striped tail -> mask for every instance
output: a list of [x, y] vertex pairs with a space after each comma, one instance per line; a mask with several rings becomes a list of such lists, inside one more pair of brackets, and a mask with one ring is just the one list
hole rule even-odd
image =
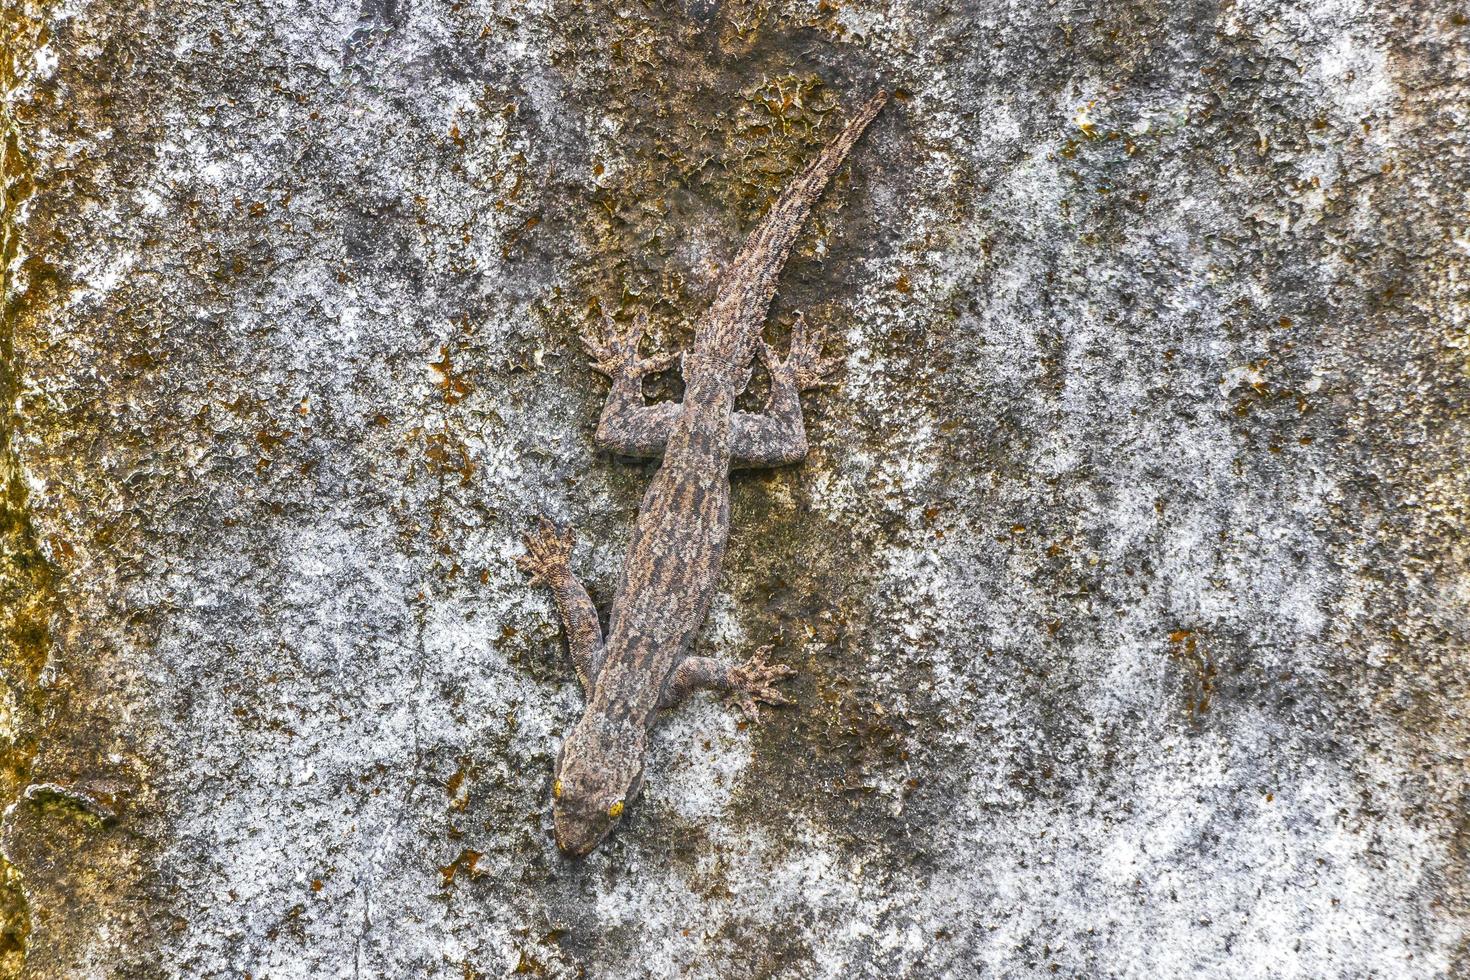
[[784, 190], [753, 232], [721, 280], [718, 293], [697, 335], [695, 346], [697, 354], [736, 369], [747, 363], [763, 326], [785, 261], [811, 210], [856, 142], [888, 101], [888, 92], [880, 91], [867, 101], [810, 166]]

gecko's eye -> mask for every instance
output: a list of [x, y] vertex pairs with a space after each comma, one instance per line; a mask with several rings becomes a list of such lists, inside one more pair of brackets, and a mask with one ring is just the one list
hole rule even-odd
[[552, 788], [552, 794], [554, 799], [561, 799], [563, 792], [563, 785], [561, 780], [558, 778], [554, 780]]
[[607, 811], [607, 815], [614, 820], [620, 817], [624, 810], [624, 800], [618, 800], [611, 805]]

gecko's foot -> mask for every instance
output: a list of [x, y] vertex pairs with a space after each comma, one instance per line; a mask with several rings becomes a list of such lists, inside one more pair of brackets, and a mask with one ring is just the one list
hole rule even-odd
[[781, 692], [775, 689], [774, 684], [784, 679], [795, 675], [796, 671], [787, 665], [766, 663], [765, 657], [771, 648], [768, 644], [758, 649], [746, 664], [730, 669], [729, 676], [735, 699], [750, 721], [758, 721], [758, 700], [773, 705], [782, 705], [792, 703]]
[[544, 517], [539, 517], [537, 530], [522, 537], [528, 551], [516, 559], [517, 568], [530, 575], [533, 584], [552, 582], [556, 576], [569, 570], [571, 553], [575, 540], [575, 533], [569, 528], [564, 532], [559, 532], [554, 524]]
[[591, 360], [591, 365], [595, 370], [612, 379], [630, 376], [636, 378], [666, 370], [678, 359], [677, 355], [667, 354], [644, 358], [639, 352], [641, 342], [647, 331], [648, 319], [646, 312], [639, 311], [630, 327], [621, 328], [610, 315], [603, 314], [600, 325], [581, 335], [581, 341]]
[[763, 363], [775, 382], [787, 382], [801, 392], [832, 383], [830, 376], [842, 362], [837, 358], [823, 358], [821, 354], [824, 338], [821, 328], [809, 328], [803, 315], [799, 314], [793, 324], [789, 351], [785, 360], [779, 359], [771, 348], [762, 341], [759, 351]]

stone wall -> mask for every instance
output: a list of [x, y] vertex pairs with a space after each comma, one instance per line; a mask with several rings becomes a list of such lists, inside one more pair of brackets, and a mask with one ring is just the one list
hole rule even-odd
[[[1467, 669], [1470, 664], [1470, 218], [1470, 24], [1447, 3], [818, 0], [732, 2], [11, 0], [4, 23], [4, 455], [0, 484], [4, 968], [23, 977], [1447, 977], [1470, 972]], [[698, 648], [735, 658], [766, 642], [799, 671], [792, 705], [751, 726], [708, 695], [671, 714], [658, 731], [644, 794], [610, 842], [582, 863], [560, 858], [549, 836], [550, 764], [582, 701], [551, 605], [512, 565], [537, 512], [580, 529], [577, 565], [606, 604], [650, 465], [597, 455], [590, 438], [604, 389], [575, 346], [595, 312], [651, 313], [658, 346], [679, 349], [746, 229], [856, 105], [881, 85], [900, 90], [821, 204], [786, 271], [768, 335], [781, 342], [796, 310], [831, 331], [843, 381], [806, 399], [813, 453], [801, 467], [737, 474], [725, 578]]]

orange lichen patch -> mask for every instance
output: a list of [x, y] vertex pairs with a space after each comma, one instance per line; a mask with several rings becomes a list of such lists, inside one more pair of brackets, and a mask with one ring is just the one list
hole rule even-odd
[[546, 971], [545, 965], [539, 960], [526, 951], [522, 950], [513, 973], [525, 975], [545, 975]]
[[445, 785], [446, 791], [451, 797], [456, 796], [467, 775], [465, 767], [462, 765], [458, 770], [449, 777]]
[[286, 441], [291, 437], [291, 433], [285, 431], [272, 429], [268, 427], [257, 431], [254, 438], [259, 447], [266, 456], [273, 456]]
[[1187, 700], [1186, 709], [1191, 716], [1198, 717], [1208, 712], [1215, 692], [1218, 669], [1213, 657], [1201, 647], [1199, 634], [1193, 629], [1179, 629], [1169, 632], [1170, 656], [1187, 667], [1192, 671], [1193, 689]]
[[430, 362], [429, 365], [446, 404], [455, 404], [461, 401], [473, 391], [473, 386], [466, 378], [464, 374], [455, 370], [448, 346], [440, 346], [440, 360]]
[[471, 774], [469, 758], [461, 758], [459, 767], [449, 778], [444, 785], [450, 800], [450, 809], [459, 812], [465, 811], [469, 803], [469, 797], [467, 781]]
[[464, 444], [447, 431], [429, 434], [425, 439], [423, 458], [430, 471], [436, 475], [457, 474], [460, 478], [460, 486], [469, 486], [475, 467]]
[[477, 871], [476, 866], [483, 853], [467, 848], [448, 864], [438, 868], [443, 878], [443, 885], [447, 887], [452, 884], [457, 874], [462, 873], [473, 878], [482, 873]]

